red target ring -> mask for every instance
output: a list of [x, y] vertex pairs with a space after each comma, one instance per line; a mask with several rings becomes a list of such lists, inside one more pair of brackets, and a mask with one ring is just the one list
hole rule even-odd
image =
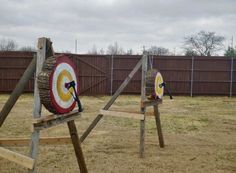
[[65, 83], [72, 82], [70, 81], [74, 80], [77, 86], [76, 70], [75, 66], [71, 60], [70, 60], [67, 56], [63, 55], [57, 57], [56, 63], [54, 69], [49, 78], [50, 90], [50, 95], [52, 103], [52, 104], [56, 111], [61, 114], [69, 112], [75, 108], [76, 102], [72, 96], [73, 90], [71, 90], [71, 91], [66, 88]]

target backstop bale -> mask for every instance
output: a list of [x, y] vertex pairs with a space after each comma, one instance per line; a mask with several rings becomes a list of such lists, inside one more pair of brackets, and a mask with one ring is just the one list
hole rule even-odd
[[161, 73], [156, 69], [151, 69], [146, 72], [146, 95], [150, 97], [150, 98], [157, 99], [161, 99], [164, 93], [164, 89], [163, 80]]
[[46, 59], [43, 65], [42, 71], [38, 76], [37, 80], [38, 84], [40, 98], [42, 103], [45, 107], [48, 110], [53, 113], [60, 114], [61, 114], [69, 112], [75, 108], [76, 102], [72, 95], [73, 91], [72, 87], [68, 90], [65, 85], [65, 84], [69, 82], [74, 81], [76, 85], [76, 91], [78, 87], [78, 85], [76, 75], [75, 65], [73, 63], [67, 56], [63, 55], [58, 55], [60, 56], [53, 56]]

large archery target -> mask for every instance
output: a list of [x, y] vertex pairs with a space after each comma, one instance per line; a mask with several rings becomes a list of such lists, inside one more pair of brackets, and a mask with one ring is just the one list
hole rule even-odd
[[71, 87], [69, 91], [65, 86], [65, 83], [72, 82], [70, 81], [75, 81], [76, 86], [75, 87], [77, 91], [77, 82], [75, 68], [73, 64], [69, 58], [65, 56], [61, 56], [57, 58], [56, 65], [53, 72], [50, 76], [50, 94], [52, 101], [52, 103], [55, 109], [58, 113], [65, 113], [70, 111], [73, 110], [76, 104], [75, 100], [71, 94], [72, 93], [74, 92], [72, 88]]
[[164, 86], [160, 86], [163, 84], [163, 80], [162, 76], [160, 72], [159, 71], [156, 75], [155, 80], [155, 96], [156, 96], [161, 99], [163, 97], [164, 91]]

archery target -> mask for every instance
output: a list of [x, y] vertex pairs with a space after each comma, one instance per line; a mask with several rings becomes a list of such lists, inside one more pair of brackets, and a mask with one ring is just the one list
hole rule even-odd
[[38, 85], [40, 97], [42, 104], [51, 112], [61, 114], [69, 112], [75, 108], [76, 102], [71, 94], [75, 94], [72, 87], [68, 90], [65, 85], [65, 84], [73, 81], [75, 82], [75, 86], [76, 92], [78, 87], [75, 66], [71, 60], [66, 56], [65, 55], [61, 55], [59, 56], [49, 57], [49, 58], [45, 60], [42, 71], [39, 75], [38, 78]]
[[155, 80], [155, 96], [156, 96], [161, 99], [164, 93], [164, 86], [162, 86], [163, 82], [163, 80], [162, 76], [160, 72], [159, 71], [156, 75]]
[[[57, 62], [53, 73], [52, 73], [50, 82], [51, 84], [51, 93], [52, 101], [54, 105], [58, 112], [63, 113], [71, 111], [75, 106], [75, 101], [71, 93], [73, 93], [73, 88], [69, 88], [71, 89], [69, 90], [65, 87], [65, 83], [67, 83], [73, 81], [77, 84], [77, 82], [75, 70], [74, 66], [70, 60], [70, 59], [64, 56], [65, 57], [59, 57], [57, 60]], [[77, 88], [77, 87], [78, 86], [74, 87]]]

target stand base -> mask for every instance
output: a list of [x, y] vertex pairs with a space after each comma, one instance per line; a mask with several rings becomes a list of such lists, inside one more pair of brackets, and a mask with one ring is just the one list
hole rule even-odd
[[43, 129], [52, 127], [69, 121], [73, 120], [81, 115], [78, 111], [79, 110], [74, 110], [70, 112], [65, 114], [53, 114], [34, 119], [33, 121], [33, 125], [35, 130], [41, 130]]

